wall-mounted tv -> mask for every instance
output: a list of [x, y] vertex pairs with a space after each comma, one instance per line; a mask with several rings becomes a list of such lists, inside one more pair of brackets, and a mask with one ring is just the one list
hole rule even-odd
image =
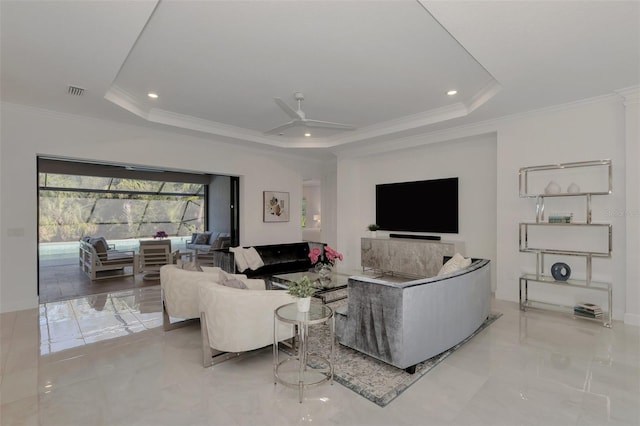
[[458, 177], [451, 178], [382, 184], [376, 185], [376, 222], [382, 230], [445, 233], [458, 233]]

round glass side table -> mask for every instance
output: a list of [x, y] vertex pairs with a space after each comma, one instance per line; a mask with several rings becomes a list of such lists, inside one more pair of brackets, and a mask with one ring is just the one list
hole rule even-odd
[[[335, 320], [333, 310], [328, 306], [312, 302], [309, 312], [298, 312], [296, 302], [278, 307], [274, 312], [274, 334], [273, 357], [274, 384], [280, 383], [286, 386], [298, 388], [299, 392], [299, 402], [302, 403], [304, 389], [311, 386], [315, 386], [328, 381], [333, 385], [333, 363], [335, 340]], [[328, 323], [330, 332], [330, 350], [328, 358], [308, 351], [309, 325]], [[278, 323], [280, 322], [291, 324], [295, 329], [294, 348], [298, 346], [294, 356], [288, 356], [283, 360], [279, 360]]]

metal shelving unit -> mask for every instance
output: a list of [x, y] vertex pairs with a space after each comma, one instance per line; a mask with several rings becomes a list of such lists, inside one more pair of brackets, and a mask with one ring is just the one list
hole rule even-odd
[[[519, 194], [521, 198], [536, 198], [536, 215], [535, 222], [523, 222], [519, 224], [519, 252], [536, 253], [536, 274], [522, 274], [519, 280], [519, 295], [520, 309], [535, 308], [557, 310], [573, 314], [573, 307], [529, 299], [529, 282], [569, 288], [575, 288], [606, 292], [607, 298], [607, 311], [603, 312], [602, 319], [591, 318], [575, 315], [576, 317], [601, 321], [605, 327], [612, 327], [612, 288], [611, 283], [592, 281], [592, 261], [593, 257], [610, 258], [612, 249], [612, 224], [592, 223], [591, 199], [592, 195], [609, 195], [612, 191], [612, 168], [610, 160], [600, 160], [596, 161], [579, 162], [521, 168], [519, 172]], [[591, 191], [568, 193], [547, 194], [533, 193], [529, 191], [529, 176], [536, 172], [550, 172], [575, 168], [585, 168], [587, 167], [606, 167], [608, 176], [608, 191]], [[529, 243], [530, 228], [538, 226], [551, 227], [571, 227], [578, 231], [583, 227], [604, 227], [608, 232], [608, 248], [600, 251], [582, 250], [573, 250], [531, 247]], [[585, 197], [586, 218], [585, 222], [569, 223], [548, 223], [544, 221], [545, 211], [545, 200], [549, 197]], [[577, 256], [586, 258], [586, 271], [584, 280], [574, 279], [563, 281], [558, 281], [544, 273], [545, 267], [545, 255]]]

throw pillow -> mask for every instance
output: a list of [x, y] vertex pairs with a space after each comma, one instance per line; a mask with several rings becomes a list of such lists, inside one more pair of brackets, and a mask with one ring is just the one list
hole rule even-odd
[[211, 234], [207, 232], [204, 233], [198, 233], [194, 241], [194, 244], [199, 245], [207, 245]]
[[247, 261], [248, 265], [251, 270], [255, 270], [265, 265], [255, 247], [251, 247], [244, 250], [244, 256]]
[[236, 279], [231, 279], [224, 281], [222, 284], [225, 286], [233, 288], [242, 289], [246, 289], [248, 288], [245, 283], [240, 280]]
[[230, 237], [218, 237], [214, 242], [212, 246], [213, 249], [217, 249], [224, 248], [226, 242], [227, 244], [230, 240]]
[[233, 247], [229, 249], [229, 250], [234, 253], [234, 255], [236, 266], [239, 272], [241, 273], [246, 270], [249, 266], [247, 261], [245, 258], [244, 253], [244, 249], [241, 247]]
[[219, 268], [218, 273], [218, 281], [219, 283], [224, 285], [225, 282], [231, 279], [235, 279], [235, 278], [223, 270]]
[[460, 253], [456, 253], [450, 260], [446, 262], [440, 270], [437, 275], [439, 276], [455, 272], [459, 270], [463, 269], [467, 267], [471, 264], [471, 258], [464, 258]]
[[220, 269], [218, 272], [218, 281], [220, 285], [231, 287], [245, 289], [250, 288], [242, 280], [233, 275], [226, 273], [225, 271]]
[[214, 244], [216, 239], [218, 238], [219, 234], [220, 233], [212, 232], [209, 237], [207, 244], [212, 245]]
[[190, 271], [194, 271], [203, 272], [203, 270], [197, 262], [198, 261], [186, 262], [185, 262], [180, 259], [178, 259], [176, 265], [181, 269]]

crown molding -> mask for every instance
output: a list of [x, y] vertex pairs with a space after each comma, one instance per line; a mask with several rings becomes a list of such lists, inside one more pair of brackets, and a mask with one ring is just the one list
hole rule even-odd
[[147, 120], [152, 122], [198, 131], [228, 138], [235, 139], [263, 144], [281, 148], [289, 147], [290, 145], [278, 140], [264, 136], [260, 133], [242, 128], [178, 113], [160, 109], [154, 108], [149, 112]]
[[378, 137], [385, 136], [390, 136], [405, 131], [418, 129], [433, 124], [467, 115], [468, 111], [467, 107], [462, 103], [457, 103], [452, 105], [405, 117], [380, 123], [375, 125], [362, 128], [351, 134], [330, 139], [327, 147], [334, 147], [351, 143], [364, 141]]
[[621, 89], [614, 91], [624, 98], [624, 106], [632, 105], [640, 103], [640, 86], [634, 86], [626, 88]]
[[[333, 150], [339, 158], [353, 158], [412, 148], [430, 144], [455, 140], [466, 137], [497, 133], [500, 127], [511, 123], [515, 121], [550, 113], [566, 111], [584, 106], [601, 103], [620, 103], [620, 96], [615, 94], [609, 94], [543, 108], [526, 112], [509, 115], [475, 123], [471, 123], [445, 129], [394, 139], [391, 145], [386, 141], [359, 147], [351, 147], [347, 146], [337, 147]], [[633, 87], [622, 91], [630, 97], [640, 95], [640, 88]]]
[[105, 93], [105, 99], [138, 116], [150, 122], [201, 132], [227, 138], [266, 145], [281, 148], [330, 148], [355, 142], [361, 142], [376, 138], [395, 135], [403, 132], [419, 130], [433, 124], [465, 116], [488, 101], [501, 90], [501, 86], [493, 79], [466, 103], [460, 102], [447, 106], [387, 121], [333, 137], [316, 139], [296, 138], [281, 139], [264, 135], [258, 132], [209, 120], [156, 108], [149, 109], [133, 95], [115, 84]]
[[109, 89], [104, 96], [105, 99], [126, 110], [148, 121], [149, 110], [142, 105], [131, 93], [114, 84]]
[[484, 86], [480, 91], [473, 96], [467, 106], [468, 113], [472, 112], [479, 107], [483, 105], [496, 95], [496, 94], [502, 90], [502, 86], [494, 79], [493, 79]]

